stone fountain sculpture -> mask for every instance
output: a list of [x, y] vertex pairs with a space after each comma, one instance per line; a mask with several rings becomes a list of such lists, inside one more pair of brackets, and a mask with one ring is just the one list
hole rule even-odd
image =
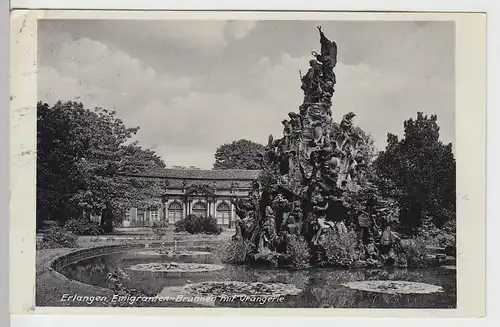
[[275, 140], [271, 134], [265, 151], [262, 155], [262, 176], [253, 186], [250, 196], [244, 200], [234, 201], [237, 216], [235, 240], [245, 240], [253, 244], [255, 259], [265, 259], [270, 256], [279, 256], [285, 254], [290, 237], [302, 237], [314, 249], [320, 247], [323, 233], [330, 228], [339, 233], [346, 233], [343, 217], [335, 210], [343, 192], [356, 187], [356, 182], [362, 167], [362, 157], [357, 153], [364, 140], [353, 130], [354, 113], [347, 113], [339, 124], [333, 123], [331, 107], [336, 83], [335, 68], [337, 61], [337, 44], [326, 37], [319, 25], [321, 52], [312, 51], [313, 58], [309, 63], [309, 69], [305, 75], [300, 74], [304, 99], [297, 112], [289, 112], [287, 119], [283, 120], [283, 137]]

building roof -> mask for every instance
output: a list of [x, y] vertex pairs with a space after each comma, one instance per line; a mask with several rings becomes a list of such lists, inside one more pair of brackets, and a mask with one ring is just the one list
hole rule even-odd
[[163, 170], [153, 171], [148, 173], [135, 175], [142, 177], [149, 177], [171, 179], [194, 180], [206, 180], [221, 181], [225, 180], [229, 181], [231, 180], [248, 181], [257, 179], [261, 171], [259, 170], [235, 170], [231, 169], [225, 170], [213, 170], [191, 169], [161, 169]]

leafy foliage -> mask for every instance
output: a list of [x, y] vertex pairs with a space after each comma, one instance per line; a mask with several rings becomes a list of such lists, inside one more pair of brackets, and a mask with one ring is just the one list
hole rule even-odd
[[101, 108], [85, 109], [82, 103], [72, 102], [57, 102], [53, 107], [38, 102], [37, 173], [37, 221], [50, 219], [62, 222], [72, 218], [79, 218], [83, 210], [102, 215], [101, 226], [106, 232], [113, 228], [113, 221], [122, 217], [126, 209], [131, 207], [146, 208], [154, 208], [160, 205], [158, 195], [162, 186], [159, 181], [138, 178], [133, 176], [149, 171], [166, 167], [161, 159], [151, 150], [142, 148], [137, 142], [131, 142], [131, 138], [137, 133], [138, 128], [129, 128], [111, 112]]
[[165, 220], [161, 220], [159, 221], [155, 221], [152, 226], [152, 230], [155, 235], [157, 239], [161, 240], [167, 233], [168, 229], [168, 222]]
[[215, 154], [215, 158], [214, 169], [244, 169], [257, 170], [261, 168], [260, 163], [260, 155], [265, 149], [263, 145], [244, 139], [236, 141], [231, 142], [233, 143], [224, 144], [218, 147]]
[[324, 247], [325, 255], [325, 264], [332, 266], [341, 267], [350, 267], [358, 258], [357, 243], [357, 235], [353, 230], [348, 233], [339, 234], [331, 232], [326, 235], [324, 243], [321, 245]]
[[456, 165], [451, 144], [445, 145], [439, 140], [439, 128], [436, 114], [429, 117], [419, 112], [416, 119], [410, 119], [404, 122], [404, 138], [399, 141], [396, 135], [388, 134], [388, 143], [385, 151], [381, 152], [375, 163], [376, 172], [379, 177], [380, 187], [384, 189], [393, 189], [399, 203], [401, 211], [400, 219], [401, 219], [402, 232], [408, 235], [415, 235], [423, 220], [427, 216], [432, 217], [432, 221], [437, 227], [441, 227], [449, 220], [455, 220], [456, 193], [455, 188]]
[[104, 232], [97, 222], [88, 220], [81, 218], [73, 219], [66, 222], [64, 226], [64, 229], [76, 235], [100, 235], [104, 233]]
[[275, 186], [279, 184], [280, 180], [280, 175], [278, 171], [273, 170], [266, 167], [266, 168], [262, 169], [259, 175], [259, 182], [263, 189], [267, 191], [267, 192], [271, 192], [275, 190]]
[[196, 215], [191, 215], [186, 218], [186, 222], [185, 227], [186, 227], [186, 231], [191, 234], [197, 234], [202, 233], [202, 221], [201, 217], [197, 217]]
[[42, 240], [37, 244], [37, 248], [40, 249], [63, 248], [72, 248], [77, 246], [77, 236], [71, 232], [64, 229], [64, 228], [57, 226], [53, 226], [46, 231], [43, 236]]
[[250, 241], [246, 240], [229, 240], [220, 242], [215, 249], [215, 252], [222, 262], [234, 264], [241, 264], [246, 262], [249, 254], [253, 251], [253, 245]]
[[406, 240], [401, 243], [402, 248], [403, 252], [399, 254], [398, 260], [400, 265], [402, 264], [407, 266], [409, 268], [424, 268], [428, 266], [427, 262], [426, 257], [429, 251], [427, 249], [428, 244], [427, 240], [421, 237], [417, 237], [415, 238]]
[[290, 259], [293, 267], [298, 269], [307, 268], [309, 265], [311, 257], [309, 250], [309, 246], [307, 241], [303, 237], [299, 235], [290, 235], [287, 241], [286, 254]]
[[437, 228], [432, 222], [430, 218], [425, 218], [421, 226], [418, 230], [417, 236], [426, 244], [430, 246], [439, 247], [456, 247], [456, 225], [454, 221], [449, 221], [444, 224], [441, 228]]
[[221, 234], [222, 230], [220, 226], [217, 225], [217, 221], [214, 217], [210, 216], [203, 219], [202, 220], [202, 229], [203, 233], [216, 235]]
[[349, 226], [357, 228], [358, 224], [358, 220], [361, 213], [365, 212], [369, 214], [373, 217], [377, 226], [381, 226], [386, 223], [398, 222], [399, 208], [397, 201], [389, 195], [385, 194], [378, 186], [371, 182], [370, 182], [360, 184], [360, 188], [356, 190], [347, 190], [343, 193], [341, 198], [345, 216], [345, 220]]
[[207, 217], [198, 217], [193, 214], [188, 216], [184, 219], [182, 219], [176, 222], [175, 227], [175, 232], [187, 232], [191, 234], [197, 234], [201, 233], [210, 234], [215, 234], [217, 235], [221, 233], [221, 228], [217, 224], [216, 219], [211, 216]]
[[186, 226], [189, 216], [184, 219], [181, 219], [176, 222], [175, 225], [174, 231], [178, 233], [182, 232], [186, 232]]

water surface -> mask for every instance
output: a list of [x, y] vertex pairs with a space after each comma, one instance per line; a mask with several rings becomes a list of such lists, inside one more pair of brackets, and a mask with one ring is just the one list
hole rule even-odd
[[[125, 270], [131, 278], [124, 283], [126, 287], [137, 289], [151, 296], [162, 294], [175, 295], [168, 291], [190, 283], [207, 281], [279, 282], [290, 283], [303, 290], [301, 295], [287, 298], [284, 303], [267, 303], [264, 307], [331, 308], [456, 308], [456, 271], [442, 268], [428, 269], [367, 269], [351, 270], [316, 268], [296, 271], [290, 270], [257, 268], [237, 265], [226, 265], [223, 270], [211, 272], [205, 275], [196, 275], [181, 277], [173, 277], [157, 272], [128, 270], [127, 268], [140, 263], [157, 262], [181, 262], [220, 263], [214, 255], [185, 256], [173, 259], [166, 256], [148, 255], [148, 248], [120, 253], [99, 256], [68, 265], [60, 270], [66, 277], [97, 286], [108, 287], [107, 274], [118, 268]], [[441, 286], [443, 293], [425, 294], [387, 294], [353, 290], [340, 285], [347, 282], [363, 280], [398, 280], [418, 282]], [[263, 306], [253, 303], [231, 302], [233, 303], [217, 303], [218, 306]], [[195, 247], [187, 245], [182, 248], [195, 251], [207, 251], [202, 247]]]

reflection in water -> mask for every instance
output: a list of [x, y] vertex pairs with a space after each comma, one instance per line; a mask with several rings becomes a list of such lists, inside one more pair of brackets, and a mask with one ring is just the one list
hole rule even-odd
[[[127, 268], [140, 263], [157, 262], [174, 262], [220, 263], [215, 257], [203, 255], [171, 257], [160, 255], [150, 255], [144, 250], [100, 256], [78, 262], [62, 268], [60, 272], [69, 278], [97, 286], [107, 287], [107, 274], [118, 268], [124, 269], [131, 278], [124, 283], [126, 287], [138, 289], [150, 296], [154, 296], [173, 286], [182, 286], [188, 283], [196, 283], [206, 281], [216, 281], [271, 282], [290, 283], [303, 290], [302, 294], [289, 298], [283, 303], [268, 303], [267, 307], [342, 308], [456, 308], [456, 271], [447, 269], [421, 269], [417, 270], [397, 269], [362, 269], [358, 270], [314, 269], [296, 271], [258, 268], [228, 265], [222, 270], [199, 275], [195, 275], [184, 277], [175, 277], [167, 276], [161, 273], [148, 271], [134, 271]], [[364, 280], [395, 280], [420, 282], [444, 287], [442, 293], [426, 294], [388, 294], [354, 290], [340, 285], [344, 282]], [[238, 307], [259, 305], [251, 303], [231, 302], [217, 305]], [[185, 247], [186, 250], [200, 250], [199, 248]]]

